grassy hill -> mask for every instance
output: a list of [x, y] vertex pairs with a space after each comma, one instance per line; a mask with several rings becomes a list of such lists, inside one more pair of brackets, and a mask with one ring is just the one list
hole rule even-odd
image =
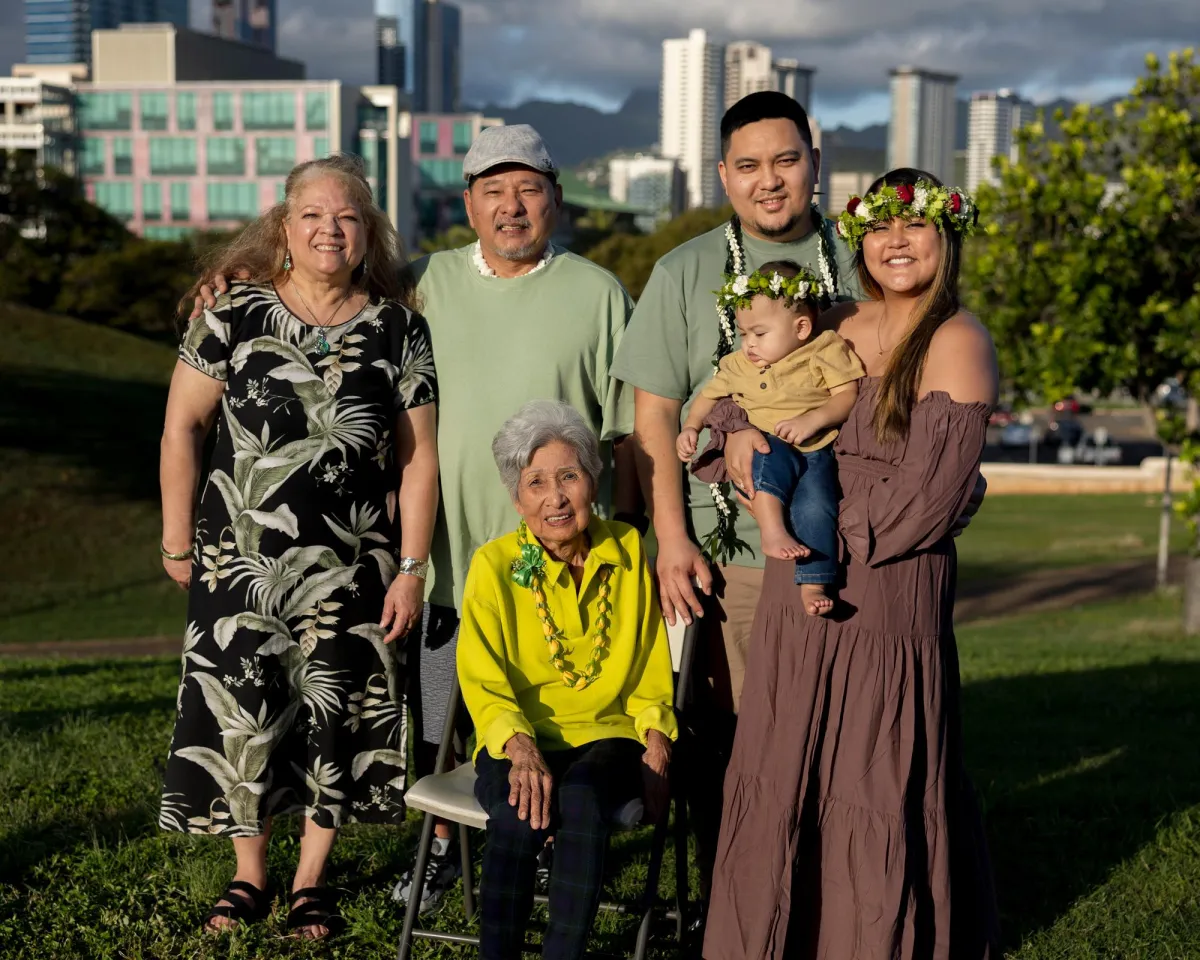
[[0, 303], [0, 485], [0, 643], [48, 639], [148, 635], [177, 632], [183, 616], [182, 595], [164, 577], [155, 549], [160, 535], [156, 452], [174, 354], [172, 348], [122, 332]]

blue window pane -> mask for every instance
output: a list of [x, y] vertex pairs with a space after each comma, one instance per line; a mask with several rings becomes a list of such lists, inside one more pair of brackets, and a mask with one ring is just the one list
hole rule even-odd
[[144, 220], [161, 220], [163, 211], [162, 206], [162, 183], [158, 181], [143, 181], [142, 186], [142, 212]]
[[245, 143], [242, 137], [213, 137], [206, 140], [206, 170], [208, 175], [224, 175], [245, 176]]
[[152, 137], [149, 142], [150, 152], [150, 171], [152, 175], [195, 175], [197, 165], [195, 139], [190, 137]]
[[259, 213], [259, 189], [257, 183], [234, 182], [210, 182], [207, 186], [207, 194], [208, 216], [210, 220], [237, 220], [246, 221], [254, 219]]
[[125, 137], [117, 137], [112, 140], [113, 164], [113, 171], [115, 175], [128, 176], [133, 174], [132, 139]]
[[196, 95], [192, 93], [178, 93], [176, 97], [176, 124], [178, 130], [187, 131], [196, 129]]
[[103, 175], [106, 171], [105, 142], [102, 138], [84, 137], [81, 142], [81, 149], [79, 155], [79, 163], [80, 173], [84, 175]]
[[222, 131], [232, 130], [234, 126], [234, 103], [233, 94], [228, 92], [215, 92], [212, 99], [213, 113], [213, 126], [215, 130]]
[[133, 183], [128, 181], [115, 181], [111, 182], [100, 182], [95, 185], [96, 204], [118, 219], [125, 221], [132, 219], [134, 211], [134, 190]]
[[328, 95], [326, 91], [307, 91], [305, 97], [305, 104], [306, 130], [311, 131], [326, 130], [328, 123]]
[[289, 91], [280, 92], [247, 92], [242, 94], [242, 122], [244, 130], [272, 130], [295, 129], [295, 94]]
[[79, 95], [79, 126], [81, 130], [132, 130], [132, 93], [84, 93]]
[[295, 165], [295, 139], [288, 137], [271, 137], [269, 138], [257, 138], [255, 142], [256, 160], [256, 173], [260, 176], [287, 175]]
[[140, 126], [143, 131], [164, 131], [168, 129], [168, 98], [166, 93], [160, 92], [144, 93], [139, 94], [140, 118]]
[[186, 182], [175, 182], [170, 184], [171, 220], [176, 221], [190, 221], [190, 184]]

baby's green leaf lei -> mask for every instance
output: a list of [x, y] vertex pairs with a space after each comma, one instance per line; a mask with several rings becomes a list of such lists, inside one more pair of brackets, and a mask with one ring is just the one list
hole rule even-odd
[[753, 299], [758, 296], [791, 301], [809, 300], [820, 308], [827, 306], [828, 298], [821, 282], [808, 270], [802, 269], [795, 277], [786, 277], [776, 272], [765, 274], [758, 270], [748, 275], [725, 274], [725, 284], [716, 292], [719, 306], [739, 309], [749, 307]]

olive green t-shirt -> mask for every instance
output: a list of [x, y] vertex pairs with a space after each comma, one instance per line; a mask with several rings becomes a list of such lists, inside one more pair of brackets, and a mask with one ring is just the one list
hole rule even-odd
[[[483, 277], [473, 259], [474, 245], [430, 255], [413, 265], [422, 312], [428, 323], [439, 384], [438, 424], [441, 500], [433, 541], [426, 599], [441, 606], [460, 608], [467, 571], [475, 549], [514, 530], [519, 519], [492, 457], [491, 442], [499, 429], [524, 403], [536, 399], [565, 400], [581, 412], [603, 441], [630, 434], [633, 428], [632, 392], [610, 378], [610, 367], [633, 305], [627, 293], [612, 273], [573, 253], [557, 250], [546, 266], [518, 278]], [[608, 506], [608, 478], [603, 476], [596, 503]]]
[[[659, 260], [635, 309], [612, 369], [613, 376], [629, 385], [665, 398], [684, 401], [681, 424], [691, 403], [712, 376], [718, 335], [715, 291], [722, 287], [728, 249], [724, 225], [677, 247]], [[819, 277], [819, 240], [815, 232], [797, 242], [773, 243], [742, 235], [748, 272], [773, 260], [790, 259], [810, 269]], [[685, 494], [693, 535], [700, 539], [716, 526], [715, 508], [708, 486], [689, 475]], [[840, 239], [836, 239], [838, 300], [859, 300], [862, 294], [849, 249]], [[755, 553], [738, 555], [737, 565], [762, 566], [755, 520], [741, 510], [734, 525], [738, 537], [754, 548]], [[702, 436], [700, 448], [708, 441]]]

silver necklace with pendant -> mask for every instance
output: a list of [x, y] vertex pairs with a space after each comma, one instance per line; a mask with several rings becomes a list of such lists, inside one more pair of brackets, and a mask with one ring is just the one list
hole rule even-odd
[[330, 325], [350, 297], [351, 292], [347, 293], [337, 305], [334, 311], [324, 323], [320, 321], [304, 297], [297, 284], [291, 284], [297, 295], [319, 329], [317, 341], [317, 349], [322, 357], [328, 355], [331, 350], [331, 346], [325, 334], [325, 327]]

